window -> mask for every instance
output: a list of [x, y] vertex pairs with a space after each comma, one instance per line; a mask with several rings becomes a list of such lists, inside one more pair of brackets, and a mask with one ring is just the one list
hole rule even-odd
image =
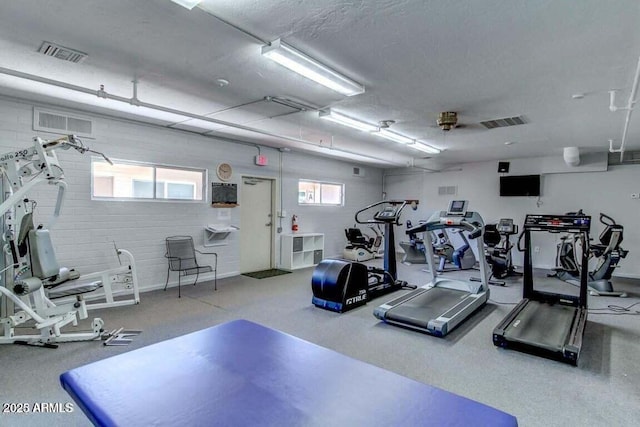
[[186, 167], [160, 165], [118, 160], [112, 165], [100, 158], [92, 158], [92, 199], [128, 199], [151, 200], [182, 200], [201, 201], [205, 199], [206, 170]]
[[301, 205], [314, 205], [337, 206], [342, 206], [344, 203], [344, 184], [340, 184], [303, 180], [299, 180], [298, 193], [298, 203]]

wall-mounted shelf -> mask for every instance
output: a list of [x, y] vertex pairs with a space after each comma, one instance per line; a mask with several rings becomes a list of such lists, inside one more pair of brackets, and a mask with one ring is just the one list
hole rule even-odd
[[211, 207], [212, 206], [214, 208], [231, 208], [239, 206], [239, 204], [235, 203], [212, 203]]
[[319, 263], [323, 259], [324, 253], [324, 234], [318, 233], [298, 233], [294, 234], [282, 234], [282, 269], [291, 270], [313, 266]]
[[226, 245], [229, 242], [225, 241], [230, 234], [239, 230], [239, 227], [214, 224], [210, 224], [204, 228], [204, 246], [206, 247]]

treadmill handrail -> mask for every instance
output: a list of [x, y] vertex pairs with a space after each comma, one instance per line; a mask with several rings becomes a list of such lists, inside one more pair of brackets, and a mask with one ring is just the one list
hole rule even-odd
[[436, 221], [426, 222], [406, 230], [406, 234], [437, 230], [439, 229], [450, 228], [463, 229], [469, 233], [468, 238], [473, 239], [483, 236], [484, 232], [484, 227], [475, 224], [464, 220], [454, 223], [448, 224], [440, 221]]

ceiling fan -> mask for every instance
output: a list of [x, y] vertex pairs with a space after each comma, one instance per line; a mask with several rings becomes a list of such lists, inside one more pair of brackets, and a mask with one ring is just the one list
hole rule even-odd
[[[529, 122], [525, 116], [521, 115], [488, 120], [484, 119], [478, 120], [478, 119], [465, 123], [459, 123], [458, 112], [440, 112], [437, 116], [436, 124], [443, 132], [447, 132], [453, 129], [482, 130], [489, 130], [497, 128], [507, 127], [526, 124]], [[430, 126], [435, 128], [436, 126]]]
[[[447, 111], [449, 112], [442, 112], [438, 113], [436, 121], [436, 125], [440, 129], [444, 132], [448, 132], [454, 129], [465, 129], [476, 130], [487, 129], [479, 123], [461, 123], [457, 112]], [[435, 128], [436, 126], [430, 126]]]

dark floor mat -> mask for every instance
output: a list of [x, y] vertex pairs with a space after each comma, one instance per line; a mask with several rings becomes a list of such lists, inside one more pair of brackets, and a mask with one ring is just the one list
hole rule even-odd
[[269, 269], [267, 270], [263, 270], [254, 272], [244, 273], [242, 275], [258, 279], [262, 279], [291, 273], [289, 271], [277, 269]]

